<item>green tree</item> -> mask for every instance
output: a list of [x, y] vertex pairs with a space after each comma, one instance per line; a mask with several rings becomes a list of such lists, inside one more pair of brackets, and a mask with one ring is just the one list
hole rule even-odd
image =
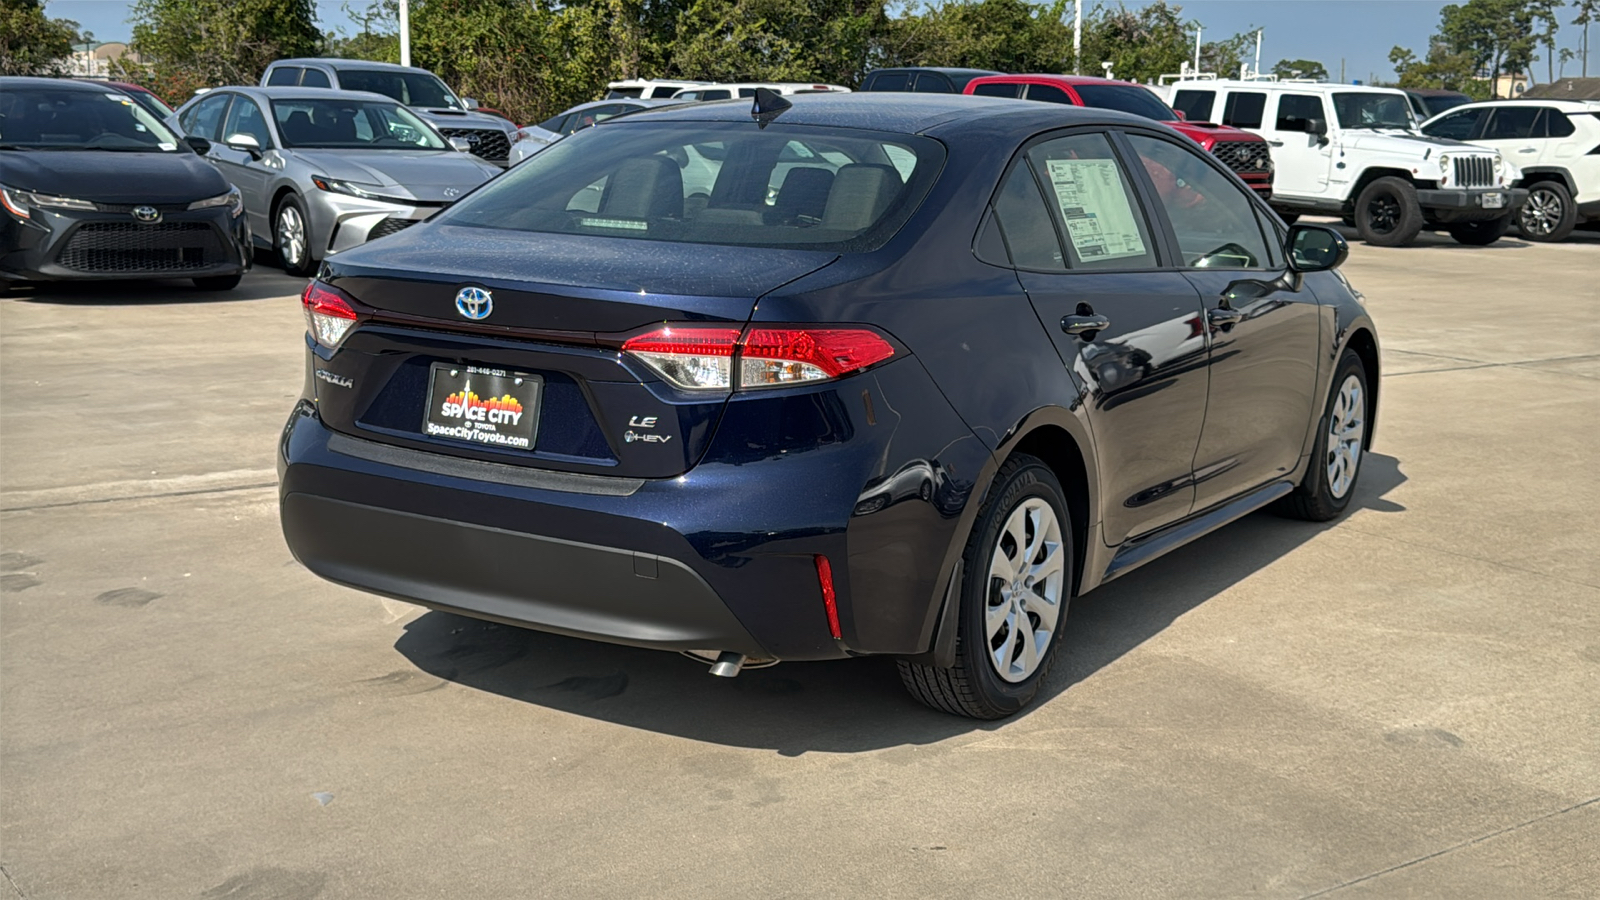
[[[1054, 73], [1072, 70], [1072, 28], [1063, 22], [1066, 0], [1057, 0], [1048, 6], [1019, 0], [981, 0], [971, 3], [948, 0], [940, 5], [927, 7], [886, 21], [872, 65], [916, 65], [982, 68], [1002, 71]], [[1088, 16], [1084, 28], [1089, 31]]]
[[[1119, 3], [1116, 8], [1098, 5], [1084, 15], [1083, 56], [1081, 71], [1085, 74], [1098, 74], [1103, 61], [1112, 63], [1112, 72], [1118, 78], [1132, 80], [1149, 80], [1167, 73], [1176, 73], [1192, 53], [1194, 24], [1181, 19], [1181, 7], [1158, 1], [1132, 10]], [[1069, 26], [1067, 38], [1070, 47], [1071, 34]]]
[[1557, 58], [1557, 36], [1560, 25], [1557, 10], [1564, 5], [1564, 0], [1530, 0], [1530, 10], [1532, 18], [1542, 26], [1534, 38], [1545, 47], [1544, 58], [1547, 63], [1547, 82], [1555, 81], [1555, 66]]
[[64, 71], [77, 35], [77, 22], [46, 17], [41, 0], [0, 0], [0, 75], [55, 75]]
[[1476, 76], [1478, 71], [1472, 54], [1451, 52], [1443, 42], [1436, 40], [1431, 43], [1427, 58], [1419, 61], [1413, 52], [1398, 45], [1391, 50], [1389, 58], [1399, 76], [1397, 86], [1403, 88], [1433, 88], [1459, 91], [1475, 99], [1489, 99], [1491, 84]]
[[1571, 24], [1583, 28], [1580, 53], [1582, 70], [1580, 76], [1588, 78], [1589, 35], [1589, 26], [1600, 14], [1600, 0], [1575, 0], [1574, 6], [1578, 11], [1578, 15], [1572, 20]]
[[324, 35], [321, 55], [342, 58], [399, 63], [398, 0], [374, 0], [359, 11], [346, 2], [342, 7], [348, 18], [360, 24], [360, 30], [353, 35], [345, 35], [342, 30], [329, 32]]
[[142, 62], [125, 62], [117, 68], [122, 74], [167, 97], [181, 98], [199, 87], [256, 84], [268, 64], [278, 58], [314, 55], [323, 44], [323, 36], [316, 26], [312, 0], [140, 0], [133, 7], [134, 28], [131, 46]]
[[1463, 6], [1450, 5], [1441, 9], [1441, 21], [1438, 37], [1447, 44], [1450, 52], [1470, 54], [1475, 67], [1487, 74], [1492, 90], [1500, 73], [1524, 73], [1531, 62], [1536, 45], [1533, 24], [1534, 15], [1530, 0], [1468, 0]]
[[[671, 49], [671, 71], [684, 76], [723, 81], [775, 80], [780, 81], [823, 81], [854, 84], [866, 69], [869, 51], [885, 20], [881, 3], [852, 0], [696, 0], [677, 18]], [[1017, 37], [1026, 44], [1026, 34]]]
[[1317, 61], [1304, 59], [1282, 59], [1272, 67], [1271, 72], [1281, 78], [1296, 78], [1322, 80], [1327, 80], [1329, 74], [1323, 64]]

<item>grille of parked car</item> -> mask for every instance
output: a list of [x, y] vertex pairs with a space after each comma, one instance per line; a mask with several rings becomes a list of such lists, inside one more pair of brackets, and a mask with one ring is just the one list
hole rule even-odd
[[1486, 187], [1494, 184], [1492, 161], [1486, 157], [1459, 157], [1454, 160], [1454, 179], [1456, 187]]
[[211, 225], [199, 222], [174, 222], [151, 224], [104, 222], [92, 222], [79, 227], [58, 256], [58, 263], [66, 268], [84, 272], [177, 272], [199, 270], [228, 261], [223, 246]]
[[502, 161], [508, 159], [510, 150], [510, 140], [505, 134], [497, 130], [468, 128], [439, 128], [440, 133], [446, 138], [459, 137], [467, 139], [473, 154], [487, 160]]
[[1238, 141], [1216, 143], [1212, 149], [1212, 154], [1236, 173], [1256, 173], [1270, 171], [1270, 157], [1265, 142]]
[[396, 233], [416, 223], [418, 220], [400, 218], [396, 217], [389, 217], [382, 220], [371, 228], [366, 239], [369, 241]]

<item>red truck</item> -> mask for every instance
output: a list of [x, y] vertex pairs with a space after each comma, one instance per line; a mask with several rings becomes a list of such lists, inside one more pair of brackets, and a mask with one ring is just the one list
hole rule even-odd
[[967, 83], [964, 93], [971, 95], [1006, 97], [1122, 111], [1163, 122], [1198, 143], [1233, 171], [1264, 200], [1270, 197], [1274, 171], [1268, 143], [1260, 136], [1234, 127], [1205, 122], [1189, 122], [1168, 106], [1151, 91], [1137, 84], [1095, 77], [1038, 74], [996, 75], [976, 78]]

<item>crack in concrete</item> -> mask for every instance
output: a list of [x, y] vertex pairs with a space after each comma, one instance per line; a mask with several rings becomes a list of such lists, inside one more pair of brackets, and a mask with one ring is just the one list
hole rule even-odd
[[[1591, 354], [1561, 357], [1500, 362], [1481, 362], [1452, 357], [1408, 351], [1395, 351], [1405, 353], [1439, 359], [1469, 362], [1474, 364], [1385, 374], [1384, 379], [1401, 377], [1410, 375], [1454, 372], [1497, 367], [1517, 367], [1540, 372], [1539, 366], [1552, 363], [1573, 362], [1580, 362], [1600, 359], [1600, 354]], [[1578, 373], [1565, 372], [1559, 374], [1594, 380], [1595, 376]]]
[[0, 492], [0, 512], [69, 507], [93, 503], [217, 493], [276, 486], [275, 470], [235, 470], [164, 478], [136, 479], [30, 490]]
[[18, 885], [17, 885], [4, 864], [0, 864], [0, 875], [3, 875], [6, 882], [21, 900], [26, 900], [25, 896]]
[[1447, 855], [1454, 852], [1495, 838], [1551, 818], [1557, 817], [1600, 802], [1600, 795], [1565, 808], [1536, 817], [1395, 865], [1301, 897], [1300, 900], [1306, 900], [1326, 896], [1349, 887], [1379, 878], [1397, 871]]

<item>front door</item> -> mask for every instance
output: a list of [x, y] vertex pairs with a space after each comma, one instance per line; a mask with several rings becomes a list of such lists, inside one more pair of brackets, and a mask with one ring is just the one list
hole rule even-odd
[[1195, 510], [1203, 510], [1257, 487], [1290, 476], [1303, 454], [1312, 421], [1320, 414], [1321, 399], [1315, 395], [1321, 321], [1320, 306], [1310, 290], [1293, 290], [1286, 272], [1282, 242], [1275, 225], [1249, 193], [1202, 152], [1179, 140], [1130, 133], [1126, 140], [1143, 165], [1182, 257], [1183, 275], [1195, 286], [1205, 310], [1205, 327], [1209, 336], [1209, 389], [1204, 428], [1194, 460]]
[[[252, 232], [257, 238], [269, 239], [272, 233], [270, 220], [270, 183], [275, 173], [273, 163], [276, 158], [275, 146], [263, 111], [255, 101], [241, 94], [235, 98], [222, 130], [223, 143], [213, 145], [211, 156], [225, 177], [241, 191]], [[257, 145], [255, 153], [227, 143], [240, 136], [247, 136], [254, 139]]]
[[1264, 134], [1268, 139], [1276, 172], [1274, 186], [1284, 186], [1286, 191], [1301, 194], [1318, 194], [1325, 191], [1333, 162], [1331, 142], [1325, 136], [1311, 133], [1311, 122], [1320, 119], [1326, 132], [1328, 117], [1322, 97], [1314, 94], [1283, 93], [1277, 97], [1276, 108], [1271, 117], [1272, 131]]
[[1087, 389], [1088, 415], [1099, 459], [1105, 542], [1114, 545], [1188, 515], [1193, 503], [1192, 464], [1203, 421], [1206, 398], [1206, 341], [1199, 295], [1182, 273], [1163, 266], [1161, 251], [1128, 174], [1105, 133], [1089, 131], [1045, 140], [1031, 146], [1012, 166], [994, 208], [1020, 280], [1065, 365]]

